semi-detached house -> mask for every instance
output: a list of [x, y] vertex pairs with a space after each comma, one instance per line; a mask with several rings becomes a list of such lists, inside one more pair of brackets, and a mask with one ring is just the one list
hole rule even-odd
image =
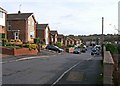
[[39, 38], [41, 38], [39, 39], [47, 45], [50, 44], [50, 29], [48, 24], [37, 24], [36, 28], [37, 26], [36, 33], [36, 37]]
[[6, 21], [7, 11], [0, 7], [0, 38], [6, 38], [6, 33], [7, 35], [6, 30]]
[[36, 38], [36, 21], [34, 16], [33, 13], [21, 13], [19, 10], [18, 13], [7, 14], [7, 28], [8, 26], [7, 31], [7, 38], [10, 39], [16, 39], [14, 40], [18, 39], [22, 40], [24, 42], [28, 42], [33, 43], [33, 39]]

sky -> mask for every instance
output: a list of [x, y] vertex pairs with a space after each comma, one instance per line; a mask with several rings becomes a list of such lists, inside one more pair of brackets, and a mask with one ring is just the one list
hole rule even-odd
[[115, 34], [119, 31], [115, 30], [118, 28], [118, 4], [119, 0], [0, 0], [0, 6], [5, 9], [8, 13], [17, 13], [19, 9], [22, 13], [33, 12], [35, 17], [36, 21], [41, 24], [48, 23], [50, 28], [50, 30], [57, 30], [59, 34], [70, 35], [68, 34], [77, 35], [84, 35], [97, 34], [101, 34], [102, 32], [102, 17], [104, 17], [104, 34]]

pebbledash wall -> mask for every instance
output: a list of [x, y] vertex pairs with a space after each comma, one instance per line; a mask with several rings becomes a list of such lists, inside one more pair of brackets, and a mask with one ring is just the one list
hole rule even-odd
[[23, 55], [37, 55], [38, 51], [37, 49], [33, 50], [35, 49], [30, 50], [27, 48], [23, 48], [19, 49], [11, 48], [13, 49], [8, 48], [0, 47], [2, 51], [2, 54], [12, 55], [16, 56]]

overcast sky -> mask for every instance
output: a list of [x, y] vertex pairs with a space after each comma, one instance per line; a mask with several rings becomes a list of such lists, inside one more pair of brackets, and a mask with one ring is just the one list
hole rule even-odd
[[[102, 19], [100, 18], [104, 17], [104, 33], [107, 34], [112, 34], [117, 33], [117, 29], [116, 31], [115, 28], [118, 28], [118, 1], [120, 0], [0, 0], [0, 6], [5, 9], [8, 13], [16, 13], [20, 8], [20, 11], [24, 13], [29, 12], [33, 12], [35, 16], [36, 21], [38, 21], [38, 23], [48, 23], [50, 27], [51, 30], [57, 30], [58, 32], [58, 33], [66, 35], [70, 34], [79, 35], [99, 34], [101, 34], [102, 30], [101, 32], [102, 22], [101, 24]], [[21, 8], [20, 6], [21, 3]]]

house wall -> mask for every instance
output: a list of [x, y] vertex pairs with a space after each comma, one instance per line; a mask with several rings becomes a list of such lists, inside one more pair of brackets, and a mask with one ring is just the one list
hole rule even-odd
[[42, 42], [44, 38], [44, 30], [36, 29], [36, 36], [38, 39], [39, 37]]
[[[23, 41], [23, 42], [27, 42], [27, 40], [26, 33], [27, 35], [26, 28], [26, 21], [24, 20], [10, 20], [12, 21], [8, 20], [7, 22], [8, 22], [7, 28], [8, 26], [7, 30], [8, 28], [7, 34], [7, 38], [10, 39], [14, 39], [14, 31], [10, 31], [13, 30], [20, 30], [19, 33], [19, 39]], [[9, 24], [10, 27], [8, 27]]]
[[46, 45], [49, 44], [50, 41], [49, 36], [50, 36], [49, 33], [49, 29], [50, 28], [46, 27], [45, 32], [45, 41]]
[[6, 28], [6, 12], [4, 12], [0, 11], [0, 35], [5, 34], [5, 39], [6, 37], [6, 33], [7, 35]]
[[6, 27], [5, 26], [1, 26], [0, 24], [0, 35], [2, 33], [6, 33]]
[[57, 34], [55, 34], [55, 43], [57, 43]]
[[7, 14], [0, 11], [0, 24], [1, 26], [5, 26], [5, 15]]
[[28, 40], [29, 42], [33, 42], [33, 38], [37, 37], [36, 36], [35, 31], [35, 23], [33, 18], [32, 15], [28, 18]]

